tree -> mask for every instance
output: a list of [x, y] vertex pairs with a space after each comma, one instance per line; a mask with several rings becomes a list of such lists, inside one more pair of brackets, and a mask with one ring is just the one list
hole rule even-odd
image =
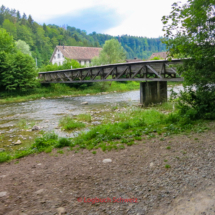
[[24, 41], [20, 40], [16, 41], [18, 42], [15, 42], [17, 49], [19, 50], [24, 54], [29, 54], [27, 55], [31, 56], [31, 53], [29, 45]]
[[35, 69], [35, 63], [32, 57], [29, 56], [20, 52], [18, 52], [14, 54], [9, 54], [6, 58], [6, 69], [1, 72], [1, 80], [2, 86], [4, 86], [5, 90], [13, 91], [17, 90], [26, 91], [30, 88], [32, 88], [36, 86], [36, 77], [37, 73]]
[[[172, 13], [168, 16], [164, 16], [162, 20], [164, 25], [165, 36], [164, 43], [166, 44], [169, 55], [170, 58], [176, 56], [183, 60], [183, 65], [179, 66], [179, 71], [185, 79], [184, 85], [190, 88], [183, 93], [181, 93], [181, 99], [180, 106], [184, 113], [191, 109], [196, 118], [215, 118], [215, 85], [214, 87], [215, 79], [215, 47], [214, 49], [215, 41], [215, 23], [214, 10], [215, 0], [188, 0], [188, 3], [182, 6], [176, 3], [172, 4]], [[196, 92], [192, 91], [192, 87], [196, 87]]]
[[125, 51], [119, 42], [115, 39], [111, 39], [111, 40], [106, 41], [101, 52], [100, 51], [99, 57], [95, 57], [92, 61], [92, 64], [95, 65], [113, 64], [116, 63], [124, 62], [126, 58], [126, 53]]
[[0, 28], [0, 52], [3, 52], [8, 53], [13, 51], [14, 50], [14, 46], [15, 46], [13, 41], [13, 37], [8, 34], [5, 29]]

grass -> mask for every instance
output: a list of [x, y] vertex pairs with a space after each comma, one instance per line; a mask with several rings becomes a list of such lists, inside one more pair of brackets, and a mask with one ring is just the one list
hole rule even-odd
[[17, 127], [21, 129], [27, 129], [32, 128], [35, 124], [35, 122], [33, 121], [29, 121], [28, 123], [28, 121], [24, 119], [20, 119], [17, 124]]
[[62, 128], [62, 129], [69, 130], [73, 130], [79, 128], [84, 128], [85, 126], [85, 124], [84, 123], [75, 121], [72, 117], [68, 116], [63, 117], [60, 121], [59, 126], [63, 127]]
[[172, 167], [168, 164], [166, 164], [165, 167], [165, 168], [169, 169], [167, 168], [171, 168]]
[[77, 116], [77, 120], [89, 122], [91, 122], [91, 115], [89, 114], [80, 114], [78, 115]]

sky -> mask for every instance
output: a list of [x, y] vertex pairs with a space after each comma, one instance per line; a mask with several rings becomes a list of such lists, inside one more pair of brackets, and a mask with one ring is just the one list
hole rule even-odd
[[[55, 24], [61, 26], [66, 25], [78, 28], [82, 30], [86, 30], [88, 34], [93, 32], [109, 34], [115, 36], [128, 34], [126, 35], [140, 36], [154, 38], [161, 36], [163, 36], [162, 27], [163, 25], [161, 20], [163, 15], [169, 15], [171, 11], [171, 5], [178, 0], [57, 0], [1, 0], [0, 3], [9, 8], [19, 10], [20, 12], [32, 15], [33, 19], [40, 24], [46, 23], [47, 24]], [[179, 0], [183, 3], [187, 3], [187, 0]]]

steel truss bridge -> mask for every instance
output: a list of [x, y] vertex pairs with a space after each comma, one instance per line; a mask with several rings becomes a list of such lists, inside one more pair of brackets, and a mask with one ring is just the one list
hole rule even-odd
[[82, 83], [93, 82], [116, 81], [163, 81], [184, 81], [177, 73], [175, 66], [183, 61], [175, 59], [170, 62], [166, 60], [150, 61], [145, 61], [126, 63], [98, 66], [85, 68], [62, 70], [58, 71], [42, 72], [39, 73], [39, 78], [42, 83]]

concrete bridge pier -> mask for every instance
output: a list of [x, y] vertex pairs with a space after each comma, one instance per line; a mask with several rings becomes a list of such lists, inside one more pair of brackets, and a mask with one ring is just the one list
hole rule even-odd
[[167, 101], [167, 81], [154, 81], [150, 82], [140, 82], [140, 104], [144, 105], [142, 106], [147, 106], [153, 103], [156, 104], [156, 103], [165, 102]]

